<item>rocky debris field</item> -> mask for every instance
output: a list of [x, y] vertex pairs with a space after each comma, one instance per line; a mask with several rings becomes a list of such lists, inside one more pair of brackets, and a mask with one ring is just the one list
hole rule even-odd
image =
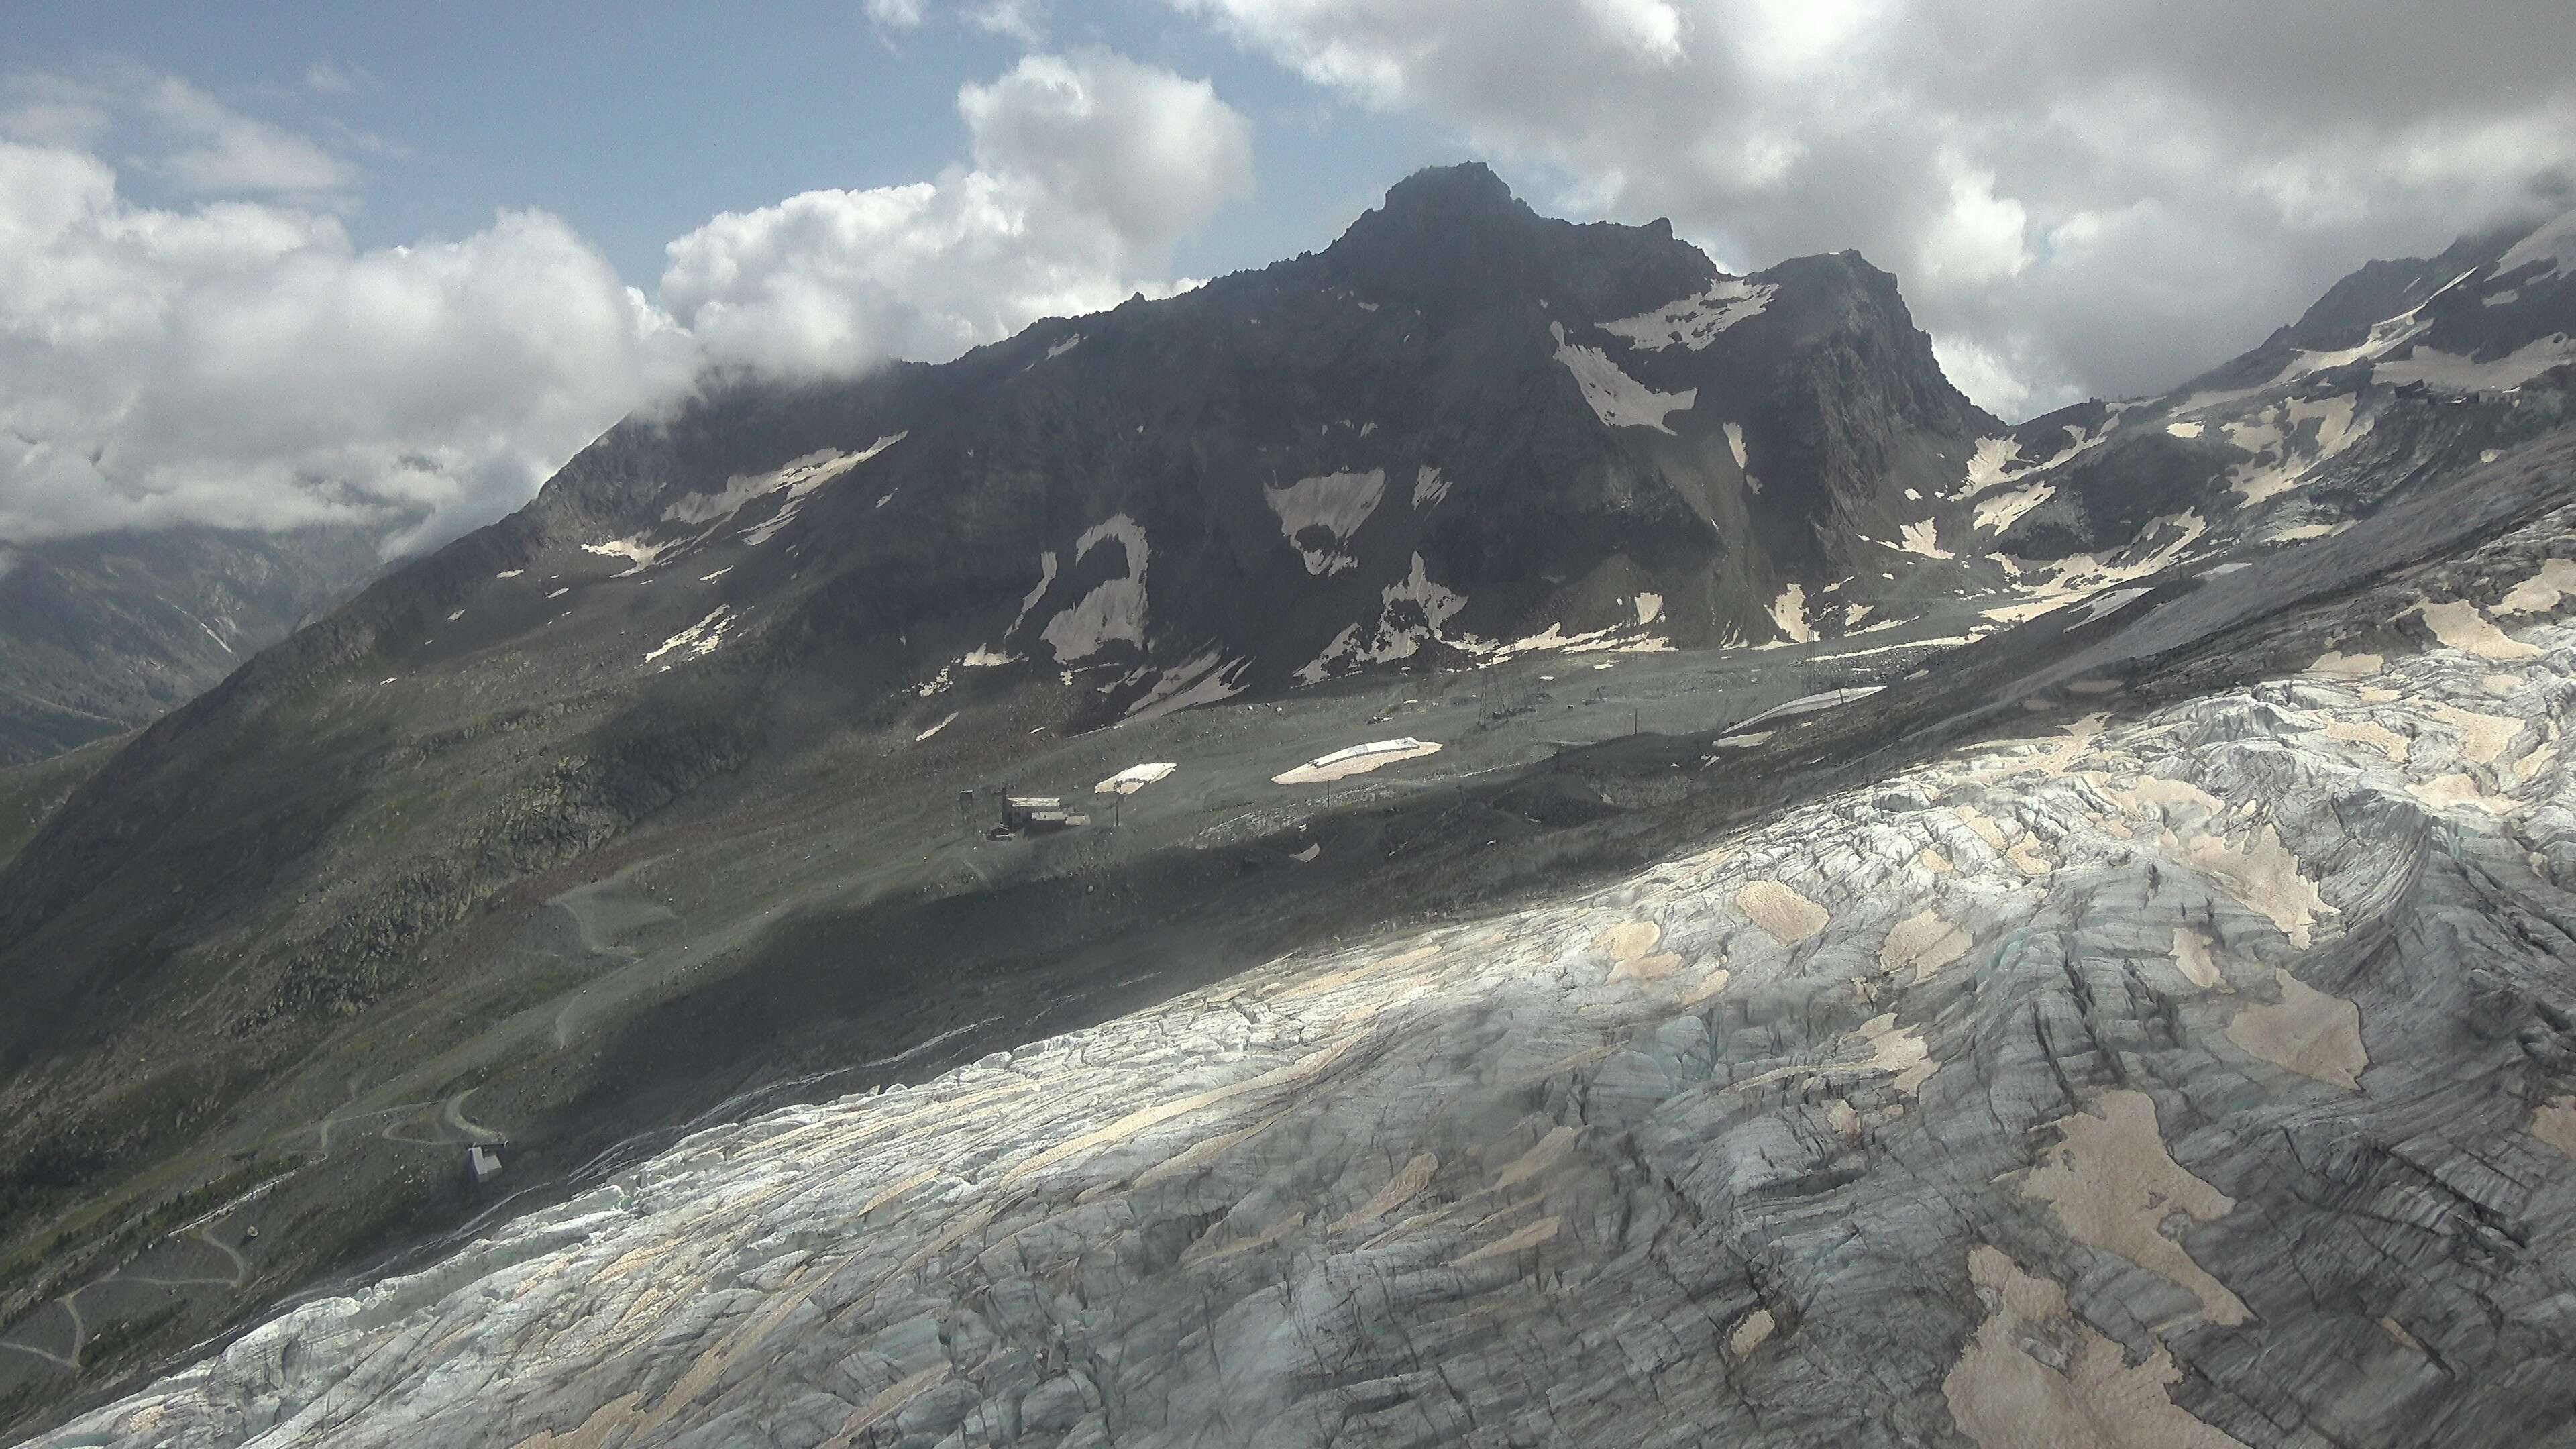
[[2077, 678], [2026, 737], [1984, 739], [1787, 811], [1576, 898], [1271, 962], [1144, 1010], [897, 1089], [786, 1109], [699, 1134], [580, 1198], [502, 1226], [428, 1270], [303, 1304], [172, 1377], [34, 1442], [69, 1445], [1416, 1444], [2488, 1445], [2576, 1443], [2564, 1379], [2576, 1333], [2576, 810], [2561, 739], [2576, 697], [2576, 623], [2563, 618], [2564, 512], [2268, 631], [2342, 641], [2301, 666], [2144, 704], [2119, 681]]

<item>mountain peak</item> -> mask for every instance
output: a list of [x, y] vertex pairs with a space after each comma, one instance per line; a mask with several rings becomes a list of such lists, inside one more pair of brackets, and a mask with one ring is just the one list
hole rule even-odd
[[1515, 301], [1573, 303], [1583, 315], [1626, 316], [1706, 285], [1715, 270], [1699, 252], [1675, 239], [1667, 222], [1640, 227], [1603, 223], [1579, 225], [1539, 215], [1483, 162], [1420, 170], [1389, 189], [1381, 207], [1365, 212], [1323, 256], [1334, 279], [1376, 299], [1413, 306], [1432, 318], [1447, 318]]
[[1421, 218], [1451, 225], [1470, 220], [1501, 221], [1535, 221], [1535, 213], [1483, 162], [1471, 161], [1448, 166], [1423, 168], [1390, 187], [1379, 212], [1388, 217]]

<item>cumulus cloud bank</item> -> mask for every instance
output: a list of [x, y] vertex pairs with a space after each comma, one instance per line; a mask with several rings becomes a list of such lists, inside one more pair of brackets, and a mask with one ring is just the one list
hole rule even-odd
[[455, 242], [361, 252], [334, 215], [285, 205], [225, 200], [182, 211], [139, 206], [120, 196], [112, 169], [81, 150], [0, 141], [0, 273], [14, 282], [0, 292], [0, 538], [19, 540], [176, 520], [271, 528], [321, 521], [400, 521], [424, 538], [489, 518], [527, 497], [535, 482], [641, 397], [686, 381], [686, 360], [664, 320], [563, 222], [539, 213], [502, 213], [491, 228]]
[[[670, 244], [656, 293], [629, 288], [591, 244], [545, 212], [505, 212], [473, 235], [402, 248], [356, 248], [340, 218], [366, 190], [364, 136], [322, 140], [250, 115], [180, 79], [129, 71], [0, 81], [0, 543], [178, 520], [274, 527], [334, 518], [381, 521], [398, 547], [432, 543], [516, 505], [562, 460], [625, 413], [681, 395], [708, 369], [847, 376], [899, 355], [938, 361], [1036, 320], [1172, 290], [1173, 247], [1252, 186], [1251, 126], [1204, 82], [1092, 48], [1032, 56], [956, 97], [970, 143], [960, 164], [916, 185], [808, 192], [711, 221]], [[2155, 392], [2257, 340], [2364, 258], [2426, 252], [2576, 177], [2576, 7], [2482, 0], [2441, 7], [2354, 7], [2341, 0], [1408, 0], [1164, 0], [1165, 5], [1349, 104], [1419, 118], [1540, 183], [1542, 204], [1637, 222], [1663, 214], [1734, 269], [1853, 246], [1896, 273], [1953, 377], [1989, 408], [2015, 418], [2079, 396]], [[964, 0], [943, 9], [957, 23], [1039, 44], [1041, 0]], [[862, 11], [890, 38], [925, 24], [926, 0], [863, 0]], [[365, 73], [317, 62], [304, 79], [311, 95], [346, 95], [369, 84]], [[129, 181], [178, 200], [143, 204]]]
[[1634, 221], [1665, 214], [1735, 268], [1854, 246], [1899, 275], [1917, 314], [1969, 391], [2008, 416], [2077, 397], [2154, 392], [2256, 340], [2365, 258], [2437, 250], [2459, 232], [2529, 204], [2530, 184], [2576, 163], [2576, 7], [2483, 0], [2439, 7], [2355, 6], [2336, 0], [2181, 0], [1469, 0], [1165, 0], [1351, 102], [1438, 122], [1478, 151], [1553, 173], [1565, 205]]
[[[995, 81], [960, 91], [974, 163], [913, 187], [808, 192], [750, 213], [724, 215], [672, 243], [658, 298], [625, 285], [599, 251], [550, 214], [511, 210], [464, 239], [371, 250], [355, 247], [328, 197], [361, 181], [360, 170], [336, 152], [164, 77], [119, 90], [22, 77], [0, 127], [0, 362], [0, 542], [187, 521], [272, 529], [329, 520], [382, 523], [390, 551], [434, 543], [523, 503], [545, 476], [623, 414], [680, 396], [711, 367], [805, 376], [859, 373], [895, 355], [940, 360], [1050, 314], [1093, 310], [1139, 290], [1163, 292], [1172, 245], [1250, 185], [1250, 127], [1205, 85], [1105, 52], [1031, 56]], [[165, 144], [132, 164], [209, 198], [184, 207], [138, 205], [98, 153], [99, 139], [126, 116], [140, 117]]]
[[1198, 229], [1219, 206], [1250, 193], [1251, 127], [1207, 85], [1098, 49], [1067, 56], [1030, 56], [990, 85], [968, 84], [958, 100], [971, 134], [974, 163], [926, 183], [861, 191], [813, 190], [749, 213], [727, 213], [669, 245], [660, 301], [717, 364], [792, 375], [846, 373], [890, 356], [939, 359], [1005, 336], [1038, 317], [1096, 311], [1140, 290], [1162, 293], [1173, 244]]

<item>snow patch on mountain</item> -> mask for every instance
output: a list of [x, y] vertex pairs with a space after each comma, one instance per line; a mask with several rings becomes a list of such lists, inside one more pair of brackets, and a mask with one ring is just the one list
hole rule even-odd
[[[2177, 418], [2207, 413], [2252, 398], [2314, 374], [2381, 358], [2408, 344], [2432, 327], [2433, 320], [2423, 315], [2430, 298], [2405, 312], [2375, 323], [2361, 342], [2349, 348], [2312, 351], [2299, 348], [2273, 377], [2250, 386], [2191, 395], [2172, 410]], [[2472, 273], [2466, 273], [2432, 295], [2438, 296]]]
[[1964, 495], [1972, 497], [2005, 481], [2012, 464], [2018, 457], [2021, 444], [2011, 436], [1981, 439], [1968, 464], [1963, 481]]
[[1981, 616], [1992, 623], [2014, 623], [2048, 613], [2108, 588], [2151, 577], [2188, 559], [2194, 546], [2209, 532], [2209, 525], [2194, 509], [2156, 518], [2141, 528], [2130, 544], [2107, 560], [2088, 553], [2048, 562], [2026, 561], [1999, 554], [1987, 556], [2015, 577], [2017, 600], [1982, 609]]
[[2373, 378], [2392, 384], [2422, 383], [2437, 391], [2452, 394], [2515, 390], [2546, 372], [2576, 360], [2576, 344], [2563, 332], [2536, 340], [2504, 356], [2483, 362], [2422, 346], [2414, 347], [2406, 357], [2382, 359], [2374, 364]]
[[1938, 560], [1954, 559], [1955, 554], [1938, 546], [1937, 524], [1929, 519], [1901, 524], [1899, 544], [1895, 545], [1903, 551]]
[[2107, 442], [2118, 422], [2117, 413], [2105, 418], [2099, 430], [2091, 430], [2079, 425], [2063, 425], [2070, 441], [2063, 451], [2021, 471], [2034, 473], [2054, 470], [2083, 454], [2098, 448]]
[[1445, 638], [1445, 626], [1467, 606], [1467, 598], [1430, 580], [1422, 555], [1415, 553], [1407, 576], [1382, 590], [1380, 608], [1374, 619], [1354, 622], [1343, 629], [1316, 658], [1300, 668], [1293, 677], [1301, 684], [1313, 684], [1369, 664], [1389, 663], [1411, 658], [1427, 645], [1449, 641], [1471, 649], [1474, 641], [1451, 641]]
[[[2309, 482], [2324, 465], [2368, 434], [2372, 425], [2369, 419], [2355, 420], [2356, 398], [2338, 395], [2321, 401], [2291, 400], [2264, 409], [2247, 418], [2224, 426], [2230, 444], [2256, 454], [2253, 459], [2230, 468], [2227, 482], [2249, 508]], [[2317, 423], [2313, 437], [2303, 442], [2299, 438], [2306, 422]]]
[[641, 573], [661, 562], [666, 555], [696, 539], [669, 540], [658, 544], [648, 541], [644, 535], [638, 534], [601, 543], [585, 543], [580, 546], [586, 552], [606, 557], [626, 560], [630, 566], [612, 577], [624, 578]]
[[720, 645], [726, 631], [741, 618], [727, 605], [719, 605], [701, 620], [667, 639], [659, 646], [644, 655], [645, 662], [652, 663], [675, 651], [685, 651], [684, 657], [703, 657], [713, 653]]
[[1674, 430], [1664, 421], [1671, 413], [1690, 409], [1696, 401], [1696, 387], [1674, 394], [1658, 393], [1626, 374], [1603, 351], [1566, 342], [1562, 323], [1549, 324], [1558, 346], [1554, 358], [1574, 376], [1588, 405], [1606, 426], [1650, 427], [1671, 434]]
[[2547, 262], [2547, 267], [2526, 281], [2525, 286], [2557, 273], [2576, 271], [2576, 210], [2571, 210], [2540, 227], [2504, 253], [2491, 274], [2500, 278], [2537, 262]]
[[1385, 470], [1371, 469], [1364, 472], [1345, 471], [1301, 479], [1288, 485], [1264, 487], [1264, 499], [1279, 521], [1287, 542], [1299, 552], [1310, 575], [1324, 576], [1357, 567], [1359, 560], [1344, 550], [1349, 540], [1374, 512], [1384, 495]]
[[2069, 619], [2070, 626], [2094, 622], [2111, 614], [2146, 596], [2151, 590], [2145, 587], [2132, 586], [2100, 593], [2087, 600], [2073, 611]]
[[1244, 691], [1242, 676], [1253, 662], [1248, 659], [1226, 660], [1218, 649], [1210, 648], [1178, 667], [1164, 672], [1153, 688], [1127, 710], [1126, 721], [1147, 721], [1196, 706], [1219, 703]]
[[767, 542], [795, 518], [807, 497], [826, 484], [909, 437], [907, 431], [881, 437], [858, 453], [780, 470], [771, 487], [782, 495], [778, 510], [769, 519], [741, 532], [744, 541], [755, 546]]
[[1451, 491], [1452, 483], [1437, 466], [1423, 465], [1418, 469], [1412, 490], [1411, 505], [1416, 511], [1425, 510], [1438, 504]]
[[754, 501], [785, 490], [798, 497], [856, 467], [862, 456], [827, 449], [804, 455], [775, 470], [757, 474], [737, 474], [728, 479], [724, 488], [715, 492], [686, 494], [668, 505], [662, 512], [662, 521], [685, 524], [707, 524], [729, 518]]
[[1657, 350], [1676, 345], [1691, 350], [1704, 349], [1720, 334], [1740, 322], [1762, 313], [1779, 290], [1776, 284], [1752, 284], [1740, 278], [1720, 277], [1701, 293], [1684, 296], [1660, 308], [1627, 319], [1601, 324], [1601, 330], [1625, 339], [1638, 350]]
[[1074, 558], [1077, 564], [1104, 540], [1115, 540], [1123, 547], [1127, 571], [1123, 576], [1100, 583], [1075, 604], [1051, 618], [1040, 633], [1058, 663], [1071, 663], [1096, 656], [1114, 642], [1144, 646], [1147, 603], [1145, 583], [1149, 553], [1143, 528], [1122, 512], [1086, 531], [1077, 540]]
[[1972, 526], [1980, 532], [1999, 532], [2008, 528], [2024, 514], [2053, 497], [2056, 491], [2054, 485], [2046, 482], [2036, 482], [2001, 497], [1977, 503]]
[[1058, 571], [1058, 556], [1051, 549], [1041, 553], [1041, 578], [1023, 598], [1014, 619], [1004, 635], [1016, 632], [1051, 587]]
[[1805, 591], [1802, 584], [1790, 583], [1769, 607], [1768, 615], [1787, 643], [1812, 643], [1819, 637], [1807, 613]]

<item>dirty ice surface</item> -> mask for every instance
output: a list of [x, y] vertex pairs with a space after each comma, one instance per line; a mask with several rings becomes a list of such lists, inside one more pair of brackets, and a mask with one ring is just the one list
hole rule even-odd
[[1155, 783], [1171, 775], [1177, 767], [1176, 763], [1166, 762], [1138, 764], [1125, 769], [1096, 784], [1093, 793], [1104, 794], [1132, 795], [1148, 784]]
[[1440, 742], [1406, 738], [1371, 742], [1330, 753], [1274, 777], [1272, 783], [1283, 784], [1319, 783], [1371, 772], [1393, 763], [1437, 753], [1442, 747]]

